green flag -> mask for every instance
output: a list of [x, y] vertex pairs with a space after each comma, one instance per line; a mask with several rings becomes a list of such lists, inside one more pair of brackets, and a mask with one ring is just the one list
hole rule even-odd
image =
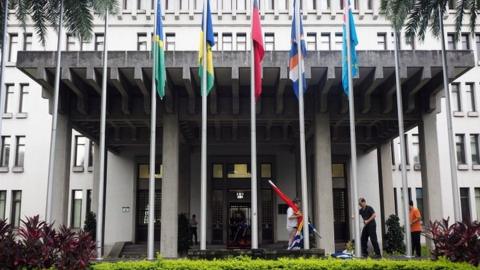
[[163, 26], [162, 19], [161, 4], [159, 0], [157, 0], [156, 21], [156, 28], [153, 45], [154, 61], [154, 72], [156, 89], [158, 94], [162, 100], [165, 95], [166, 69], [165, 64], [164, 41]]

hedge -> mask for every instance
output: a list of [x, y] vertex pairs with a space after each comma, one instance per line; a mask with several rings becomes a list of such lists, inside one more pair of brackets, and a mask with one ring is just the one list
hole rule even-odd
[[210, 270], [241, 270], [254, 269], [263, 270], [282, 269], [305, 270], [325, 270], [329, 269], [338, 270], [383, 270], [438, 270], [461, 269], [478, 269], [468, 264], [462, 263], [454, 263], [444, 260], [435, 261], [423, 260], [400, 260], [396, 261], [392, 260], [349, 260], [327, 259], [291, 259], [267, 260], [255, 260], [247, 258], [232, 258], [234, 259], [209, 261], [203, 260], [190, 260], [186, 259], [172, 260], [144, 261], [130, 261], [110, 263], [101, 263], [92, 265], [92, 269], [97, 270], [158, 270], [162, 269], [177, 270], [195, 270], [199, 269]]

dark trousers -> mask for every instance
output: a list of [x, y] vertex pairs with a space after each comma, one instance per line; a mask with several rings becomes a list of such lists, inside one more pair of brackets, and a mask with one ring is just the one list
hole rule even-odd
[[192, 227], [190, 228], [191, 232], [191, 241], [194, 237], [194, 242], [193, 242], [195, 245], [198, 244], [197, 228], [198, 227]]
[[421, 245], [420, 238], [421, 232], [411, 232], [412, 248], [412, 252], [418, 257], [422, 256], [421, 255]]
[[364, 227], [362, 231], [361, 240], [362, 256], [366, 257], [368, 256], [368, 252], [367, 248], [368, 238], [370, 238], [370, 240], [374, 249], [374, 251], [377, 256], [381, 256], [381, 255], [377, 239], [376, 230], [376, 226], [368, 225]]

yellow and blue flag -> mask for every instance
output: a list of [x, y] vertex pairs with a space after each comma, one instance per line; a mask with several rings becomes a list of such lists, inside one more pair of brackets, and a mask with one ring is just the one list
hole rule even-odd
[[[207, 1], [206, 24], [204, 26], [204, 20], [205, 12], [203, 13], [202, 20], [201, 36], [199, 52], [199, 76], [202, 82], [203, 78], [203, 72], [204, 68], [206, 68], [207, 78], [207, 88], [205, 92], [207, 96], [213, 87], [214, 83], [214, 74], [213, 57], [212, 48], [215, 44], [212, 22], [210, 6], [209, 1]], [[204, 46], [206, 45], [206, 67], [204, 65]], [[201, 93], [203, 96], [203, 88]], [[206, 44], [205, 43], [206, 39]]]
[[166, 69], [165, 64], [164, 41], [163, 25], [162, 20], [161, 4], [160, 0], [157, 0], [156, 19], [155, 33], [153, 41], [153, 49], [155, 65], [154, 68], [155, 74], [155, 81], [156, 89], [158, 94], [162, 99], [165, 95]]
[[[292, 23], [291, 36], [291, 48], [289, 54], [290, 59], [289, 62], [289, 76], [293, 83], [293, 88], [296, 96], [298, 97], [299, 91], [299, 80], [303, 80], [303, 91], [305, 92], [307, 89], [307, 85], [304, 72], [305, 72], [304, 63], [304, 58], [307, 53], [306, 46], [304, 38], [303, 25], [301, 15], [299, 19], [300, 23], [300, 36], [301, 48], [302, 54], [299, 60], [298, 53], [297, 37], [296, 28], [296, 15], [294, 15]], [[302, 68], [302, 74], [299, 74], [299, 64]], [[295, 6], [295, 0], [294, 2], [294, 8]]]
[[[343, 38], [342, 61], [342, 82], [344, 91], [348, 97], [349, 91], [348, 68], [347, 51], [347, 38], [349, 38], [351, 46], [350, 45], [351, 57], [351, 67], [352, 77], [354, 77], [358, 74], [359, 70], [356, 52], [356, 47], [358, 44], [358, 39], [355, 26], [353, 15], [351, 10], [350, 1], [348, 1], [348, 5], [345, 5], [344, 19], [343, 32]], [[350, 25], [350, 33], [347, 34], [346, 23], [347, 25], [347, 17]]]

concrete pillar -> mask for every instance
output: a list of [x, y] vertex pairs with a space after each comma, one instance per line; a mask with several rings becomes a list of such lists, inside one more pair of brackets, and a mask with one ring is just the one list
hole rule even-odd
[[426, 221], [433, 220], [441, 220], [444, 216], [442, 197], [442, 189], [440, 168], [440, 158], [437, 129], [437, 116], [436, 112], [433, 112], [422, 115], [422, 120], [419, 126], [420, 154], [421, 166], [422, 184], [424, 195], [424, 211], [423, 215]]
[[316, 114], [315, 121], [315, 136], [314, 140], [315, 144], [315, 175], [314, 179], [315, 183], [315, 188], [314, 193], [315, 199], [315, 203], [314, 207], [315, 211], [315, 224], [322, 237], [321, 239], [315, 239], [319, 245], [318, 247], [324, 249], [326, 253], [332, 253], [335, 251], [334, 236], [334, 224], [333, 201], [332, 176], [331, 143], [329, 117], [328, 114]]
[[166, 258], [174, 258], [178, 256], [177, 247], [178, 224], [179, 180], [179, 138], [178, 117], [175, 115], [163, 115], [163, 150], [162, 154], [163, 166], [162, 191], [161, 232], [161, 255]]
[[395, 214], [395, 208], [394, 193], [393, 184], [392, 163], [392, 159], [391, 144], [387, 143], [380, 146], [377, 151], [378, 151], [379, 172], [380, 182], [380, 189], [381, 193], [380, 195], [383, 214], [382, 227], [383, 231], [385, 232], [384, 224], [390, 215]]
[[67, 115], [58, 114], [55, 161], [53, 182], [52, 203], [52, 220], [54, 220], [56, 226], [67, 225], [69, 192], [70, 176], [71, 145], [72, 133], [72, 128]]

